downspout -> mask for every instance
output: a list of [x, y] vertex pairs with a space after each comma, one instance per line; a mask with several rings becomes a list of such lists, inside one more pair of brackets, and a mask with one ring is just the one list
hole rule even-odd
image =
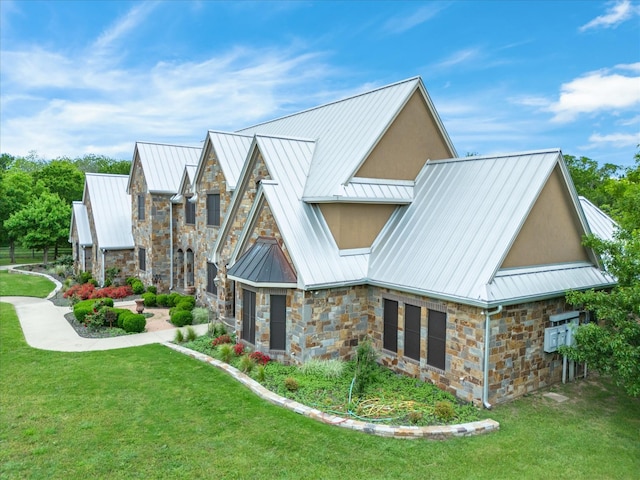
[[85, 258], [86, 257], [85, 246], [82, 246], [82, 259], [81, 263], [82, 265], [82, 269], [83, 273], [86, 269]]
[[173, 204], [170, 199], [169, 205], [170, 215], [170, 260], [170, 280], [169, 291], [173, 290], [173, 233], [173, 226], [172, 213], [173, 207], [172, 209]]
[[105, 249], [102, 249], [102, 259], [101, 278], [101, 285], [104, 286], [105, 282]]
[[488, 402], [489, 392], [489, 364], [490, 328], [490, 317], [499, 314], [503, 308], [500, 304], [495, 311], [481, 312], [485, 314], [485, 327], [484, 350], [483, 384], [483, 389], [482, 400], [483, 404], [486, 409], [491, 409], [492, 405]]

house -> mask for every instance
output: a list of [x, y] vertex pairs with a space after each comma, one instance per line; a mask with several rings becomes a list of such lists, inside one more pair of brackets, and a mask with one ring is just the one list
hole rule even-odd
[[209, 257], [217, 267], [217, 295], [234, 296], [235, 304], [220, 311], [247, 344], [287, 361], [303, 362], [311, 358], [349, 358], [362, 338], [371, 337], [383, 363], [400, 372], [428, 380], [464, 399], [478, 403], [502, 402], [560, 380], [563, 360], [557, 353], [545, 353], [545, 331], [558, 317], [574, 311], [563, 299], [567, 289], [609, 288], [615, 281], [602, 272], [595, 253], [581, 245], [582, 236], [591, 231], [559, 149], [485, 157], [458, 158], [419, 78], [411, 79], [372, 92], [236, 132], [254, 137], [227, 212]]
[[134, 244], [131, 223], [131, 200], [126, 191], [128, 176], [122, 175], [87, 173], [85, 177], [85, 184], [82, 202], [73, 202], [72, 215], [69, 240], [72, 245], [75, 271], [91, 271], [93, 278], [103, 285], [109, 269], [116, 269], [120, 271], [118, 279], [122, 281], [128, 276], [135, 274], [136, 268], [134, 261]]
[[[551, 333], [558, 334], [566, 323], [586, 320], [586, 314], [565, 303], [565, 291], [610, 287], [616, 282], [601, 270], [598, 256], [580, 243], [584, 233], [610, 234], [613, 227], [596, 207], [577, 196], [560, 150], [554, 149], [489, 156], [459, 158], [420, 78], [413, 78], [234, 132], [208, 131], [202, 149], [137, 143], [128, 184], [137, 273], [146, 284], [155, 283], [160, 290], [175, 289], [191, 291], [254, 348], [287, 362], [301, 363], [313, 358], [350, 358], [361, 340], [369, 337], [380, 354], [380, 361], [395, 370], [436, 384], [464, 400], [486, 405], [506, 401], [562, 379], [563, 358], [548, 344]], [[71, 230], [80, 232], [80, 220]]]
[[173, 213], [180, 208], [185, 208], [189, 205], [185, 199], [180, 207], [171, 200], [177, 193], [186, 166], [197, 164], [202, 148], [196, 147], [137, 142], [135, 146], [129, 178], [125, 190], [132, 198], [129, 206], [135, 250], [135, 260], [137, 264], [137, 276], [147, 285], [156, 285], [159, 290], [168, 290], [174, 287], [174, 282], [180, 279], [180, 275], [187, 275], [187, 286], [191, 286], [189, 282], [191, 275], [185, 269], [187, 265], [193, 266], [193, 248], [188, 246], [183, 251], [183, 268], [180, 274], [174, 269], [173, 253], [175, 249], [173, 244], [175, 231]]

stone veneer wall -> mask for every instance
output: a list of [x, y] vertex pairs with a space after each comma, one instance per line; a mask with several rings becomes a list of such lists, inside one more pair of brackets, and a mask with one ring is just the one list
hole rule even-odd
[[[445, 302], [375, 287], [371, 287], [370, 302], [370, 334], [377, 349], [382, 352], [381, 359], [382, 363], [397, 371], [429, 381], [450, 392], [463, 400], [481, 404], [483, 383], [484, 315], [482, 309], [449, 302]], [[561, 357], [557, 354], [548, 354], [543, 351], [544, 328], [550, 326], [549, 315], [564, 312], [567, 308], [563, 298], [506, 307], [500, 315], [491, 318], [491, 333], [489, 367], [489, 403], [499, 403], [510, 400], [547, 385], [561, 381]], [[428, 308], [447, 312], [445, 371], [426, 365]], [[421, 306], [421, 343], [420, 362], [404, 357], [404, 303]], [[383, 298], [398, 301], [398, 353], [382, 350], [383, 316]]]
[[114, 280], [114, 284], [119, 285], [125, 285], [126, 277], [135, 276], [137, 269], [136, 257], [134, 248], [127, 250], [113, 250], [105, 252], [105, 269], [107, 269], [115, 267], [120, 269], [120, 273]]

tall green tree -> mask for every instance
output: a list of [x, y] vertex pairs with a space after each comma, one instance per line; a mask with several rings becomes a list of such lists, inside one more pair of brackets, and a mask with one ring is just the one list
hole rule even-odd
[[3, 173], [0, 183], [0, 241], [4, 244], [9, 243], [9, 253], [11, 263], [15, 263], [15, 238], [9, 236], [3, 222], [13, 214], [17, 212], [26, 206], [29, 202], [33, 200], [35, 194], [34, 190], [33, 179], [31, 175], [21, 170], [12, 168], [8, 171]]
[[17, 241], [25, 248], [43, 250], [43, 263], [48, 264], [48, 249], [67, 239], [69, 231], [71, 209], [70, 205], [63, 200], [56, 194], [45, 192], [33, 200], [20, 210], [14, 213], [4, 222], [4, 226], [10, 239]]
[[574, 184], [579, 195], [583, 196], [608, 213], [611, 212], [614, 201], [612, 194], [611, 187], [617, 180], [617, 176], [621, 169], [620, 167], [609, 163], [600, 166], [598, 162], [587, 157], [577, 157], [569, 155], [564, 155], [564, 159], [570, 172]]
[[84, 173], [79, 170], [76, 165], [67, 160], [53, 160], [42, 167], [41, 169], [34, 172], [33, 176], [36, 183], [41, 183], [49, 192], [57, 194], [64, 201], [69, 204], [74, 201], [82, 199], [84, 184]]

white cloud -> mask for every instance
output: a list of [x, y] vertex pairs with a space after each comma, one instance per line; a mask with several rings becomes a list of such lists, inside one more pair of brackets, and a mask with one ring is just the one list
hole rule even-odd
[[142, 23], [153, 10], [156, 6], [158, 2], [144, 2], [136, 5], [110, 27], [103, 32], [94, 43], [92, 47], [100, 53], [108, 53], [114, 46], [120, 40]]
[[[562, 85], [559, 100], [548, 107], [555, 115], [552, 121], [561, 122], [567, 122], [575, 120], [579, 115], [603, 112], [614, 113], [636, 107], [640, 102], [640, 76], [627, 76], [606, 70], [602, 70], [589, 73]], [[616, 67], [620, 69], [634, 67], [635, 64]]]
[[464, 49], [455, 52], [445, 59], [437, 63], [434, 67], [439, 69], [448, 68], [464, 63], [474, 60], [480, 56], [481, 50], [476, 47]]
[[598, 133], [590, 135], [589, 140], [590, 144], [611, 144], [617, 147], [633, 147], [640, 144], [640, 133], [616, 133], [604, 135], [596, 134]]
[[610, 6], [605, 14], [598, 16], [578, 29], [583, 32], [590, 29], [599, 27], [606, 28], [614, 28], [625, 21], [640, 13], [640, 7], [633, 5], [630, 0], [623, 0], [615, 2], [610, 2]]
[[385, 23], [383, 27], [384, 30], [390, 33], [396, 34], [405, 32], [435, 17], [446, 5], [442, 3], [436, 3], [434, 2], [419, 8], [408, 15], [399, 15], [389, 18]]

